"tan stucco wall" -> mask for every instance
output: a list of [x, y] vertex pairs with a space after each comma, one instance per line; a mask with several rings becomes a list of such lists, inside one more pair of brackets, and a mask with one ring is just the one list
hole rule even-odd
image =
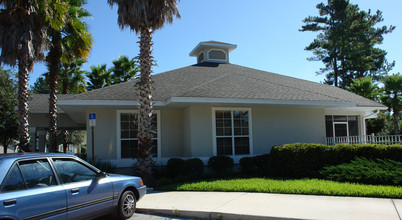
[[212, 118], [211, 107], [203, 106], [193, 106], [185, 109], [184, 112], [184, 139], [185, 157], [209, 157], [213, 154], [212, 139]]
[[117, 140], [117, 132], [116, 128], [117, 124], [116, 110], [112, 109], [87, 109], [86, 115], [87, 125], [87, 152], [88, 158], [91, 158], [92, 152], [92, 135], [91, 128], [88, 121], [88, 113], [96, 113], [96, 126], [94, 127], [95, 147], [95, 155], [96, 159], [117, 159], [117, 152], [116, 148]]
[[300, 142], [315, 143], [325, 143], [325, 117], [323, 109], [294, 108], [286, 107], [279, 107], [267, 108], [257, 107], [252, 109], [253, 135], [253, 146], [254, 154], [261, 154], [268, 153], [272, 147], [276, 145]]
[[185, 133], [183, 130], [183, 109], [164, 109], [160, 111], [161, 141], [162, 141], [161, 148], [161, 157], [185, 157], [184, 141], [183, 134]]
[[213, 154], [212, 127], [212, 116], [211, 107], [203, 106], [194, 106], [188, 108], [189, 113], [190, 117], [190, 144], [192, 145], [186, 147], [190, 147], [191, 151], [191, 157], [209, 157]]

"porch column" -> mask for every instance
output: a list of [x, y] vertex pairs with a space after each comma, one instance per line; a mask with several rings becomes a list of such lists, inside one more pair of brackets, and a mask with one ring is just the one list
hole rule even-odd
[[38, 151], [41, 152], [45, 152], [46, 138], [46, 131], [44, 130], [39, 130], [38, 132], [37, 130], [38, 140]]

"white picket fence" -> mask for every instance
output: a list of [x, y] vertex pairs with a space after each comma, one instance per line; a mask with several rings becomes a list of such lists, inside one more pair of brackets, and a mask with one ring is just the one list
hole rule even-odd
[[327, 145], [344, 144], [388, 144], [386, 145], [393, 144], [402, 144], [402, 135], [391, 135], [381, 136], [369, 135], [365, 135], [363, 136], [358, 136], [338, 137], [328, 137], [327, 140]]

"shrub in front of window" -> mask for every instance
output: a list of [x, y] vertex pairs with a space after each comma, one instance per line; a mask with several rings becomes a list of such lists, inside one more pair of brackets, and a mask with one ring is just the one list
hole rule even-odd
[[215, 156], [210, 158], [209, 157], [208, 165], [215, 173], [216, 174], [221, 175], [226, 174], [232, 172], [233, 166], [234, 166], [234, 162], [232, 158], [227, 156]]
[[204, 173], [204, 164], [201, 159], [197, 158], [192, 158], [194, 159], [189, 159], [185, 161], [185, 175], [189, 177], [191, 179], [196, 179], [202, 177]]
[[253, 157], [244, 157], [242, 158], [241, 158], [239, 162], [240, 162], [241, 172], [245, 174], [250, 174], [254, 173], [256, 169], [255, 158]]
[[178, 158], [172, 158], [168, 160], [166, 168], [166, 173], [167, 177], [172, 178], [176, 178], [182, 176], [185, 172], [185, 160]]

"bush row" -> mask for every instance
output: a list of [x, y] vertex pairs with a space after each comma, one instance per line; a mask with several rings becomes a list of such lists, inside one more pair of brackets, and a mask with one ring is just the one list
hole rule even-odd
[[[183, 179], [183, 177], [186, 179], [197, 179], [197, 177], [201, 177], [204, 173], [204, 164], [201, 160], [197, 158], [184, 160], [179, 158], [172, 158], [168, 160], [165, 173], [167, 178], [178, 179]], [[222, 175], [231, 172], [234, 165], [234, 162], [232, 158], [225, 156], [214, 156], [209, 159], [208, 164], [209, 168], [217, 175]]]
[[270, 154], [271, 159], [270, 162], [271, 167], [275, 174], [280, 176], [297, 178], [302, 177], [320, 177], [319, 171], [323, 169], [326, 166], [338, 165], [344, 163], [348, 163], [356, 157], [362, 157], [370, 159], [387, 159], [402, 162], [402, 145], [373, 145], [369, 144], [365, 145], [337, 145], [331, 146], [319, 144], [313, 144], [297, 143], [273, 147]]

